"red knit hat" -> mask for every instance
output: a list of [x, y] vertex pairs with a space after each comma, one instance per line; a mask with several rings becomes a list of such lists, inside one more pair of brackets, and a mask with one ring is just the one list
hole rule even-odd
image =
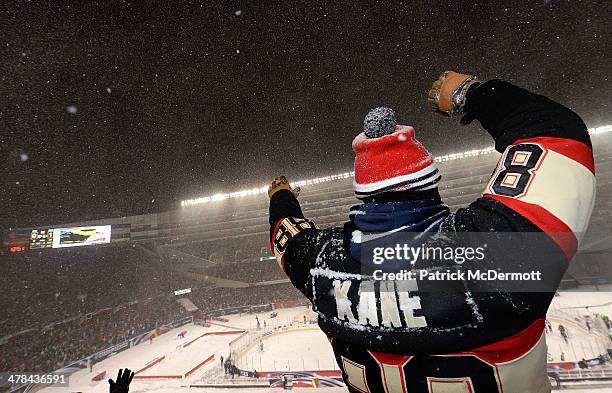
[[436, 188], [441, 177], [435, 164], [433, 156], [415, 138], [415, 130], [409, 126], [397, 125], [394, 112], [388, 108], [376, 108], [369, 113], [364, 122], [364, 132], [360, 134], [353, 140], [352, 147], [356, 154], [354, 163], [355, 177], [353, 185], [356, 196], [361, 199], [385, 192], [411, 190], [427, 190]]

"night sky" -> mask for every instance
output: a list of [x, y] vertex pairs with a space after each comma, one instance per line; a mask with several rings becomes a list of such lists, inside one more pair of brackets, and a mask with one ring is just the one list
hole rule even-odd
[[503, 78], [556, 99], [578, 112], [590, 127], [612, 123], [611, 36], [612, 2], [549, 1], [521, 2], [431, 1], [377, 2], [271, 2], [263, 1], [159, 2], [101, 1], [15, 2], [14, 8], [0, 10], [0, 95], [0, 139], [2, 166], [0, 178], [0, 228], [40, 225], [176, 209], [182, 199], [264, 185], [275, 175], [285, 174], [294, 180], [350, 170], [353, 158], [350, 144], [369, 108], [384, 105], [395, 109], [400, 123], [414, 125], [418, 137], [435, 155], [492, 144], [477, 124], [461, 128], [457, 121], [431, 115], [425, 103], [426, 92], [435, 78], [447, 68], [473, 73], [482, 78]]

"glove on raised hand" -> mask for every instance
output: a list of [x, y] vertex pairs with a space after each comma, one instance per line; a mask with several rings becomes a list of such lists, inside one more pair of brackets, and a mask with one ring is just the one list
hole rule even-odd
[[[464, 113], [464, 109], [467, 93], [470, 87], [476, 83], [481, 82], [474, 76], [459, 73], [452, 71], [445, 71], [433, 84], [428, 93], [427, 99], [428, 105], [435, 111], [450, 116]], [[470, 116], [465, 116], [460, 123], [467, 124], [472, 120]]]
[[268, 189], [268, 195], [270, 199], [278, 190], [285, 189], [290, 191], [294, 194], [297, 199], [301, 190], [299, 187], [292, 188], [289, 183], [285, 176], [277, 176], [272, 182]]

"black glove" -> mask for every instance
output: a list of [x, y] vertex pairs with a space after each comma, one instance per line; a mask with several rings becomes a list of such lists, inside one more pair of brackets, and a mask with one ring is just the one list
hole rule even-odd
[[129, 393], [129, 386], [134, 376], [133, 372], [126, 368], [125, 370], [119, 369], [115, 383], [112, 379], [108, 380], [110, 386], [109, 393]]

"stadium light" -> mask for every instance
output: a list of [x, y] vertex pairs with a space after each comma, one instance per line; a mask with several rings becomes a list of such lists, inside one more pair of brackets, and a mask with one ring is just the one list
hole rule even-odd
[[604, 125], [606, 126], [602, 126], [594, 128], [589, 129], [589, 133], [592, 135], [596, 135], [604, 133], [612, 132], [612, 125]]
[[[204, 204], [215, 201], [217, 201], [267, 193], [268, 186], [263, 186], [258, 188], [253, 188], [231, 193], [221, 193], [210, 196], [201, 197], [181, 201], [181, 207]], [[494, 146], [490, 146], [482, 149], [478, 149], [444, 155], [435, 157], [435, 162], [444, 162], [478, 156], [491, 154], [495, 152]], [[354, 171], [305, 180], [298, 181], [291, 183], [291, 187], [301, 187], [354, 177]], [[599, 126], [601, 127], [591, 128], [588, 130], [591, 135], [597, 135], [612, 132], [612, 125]]]

